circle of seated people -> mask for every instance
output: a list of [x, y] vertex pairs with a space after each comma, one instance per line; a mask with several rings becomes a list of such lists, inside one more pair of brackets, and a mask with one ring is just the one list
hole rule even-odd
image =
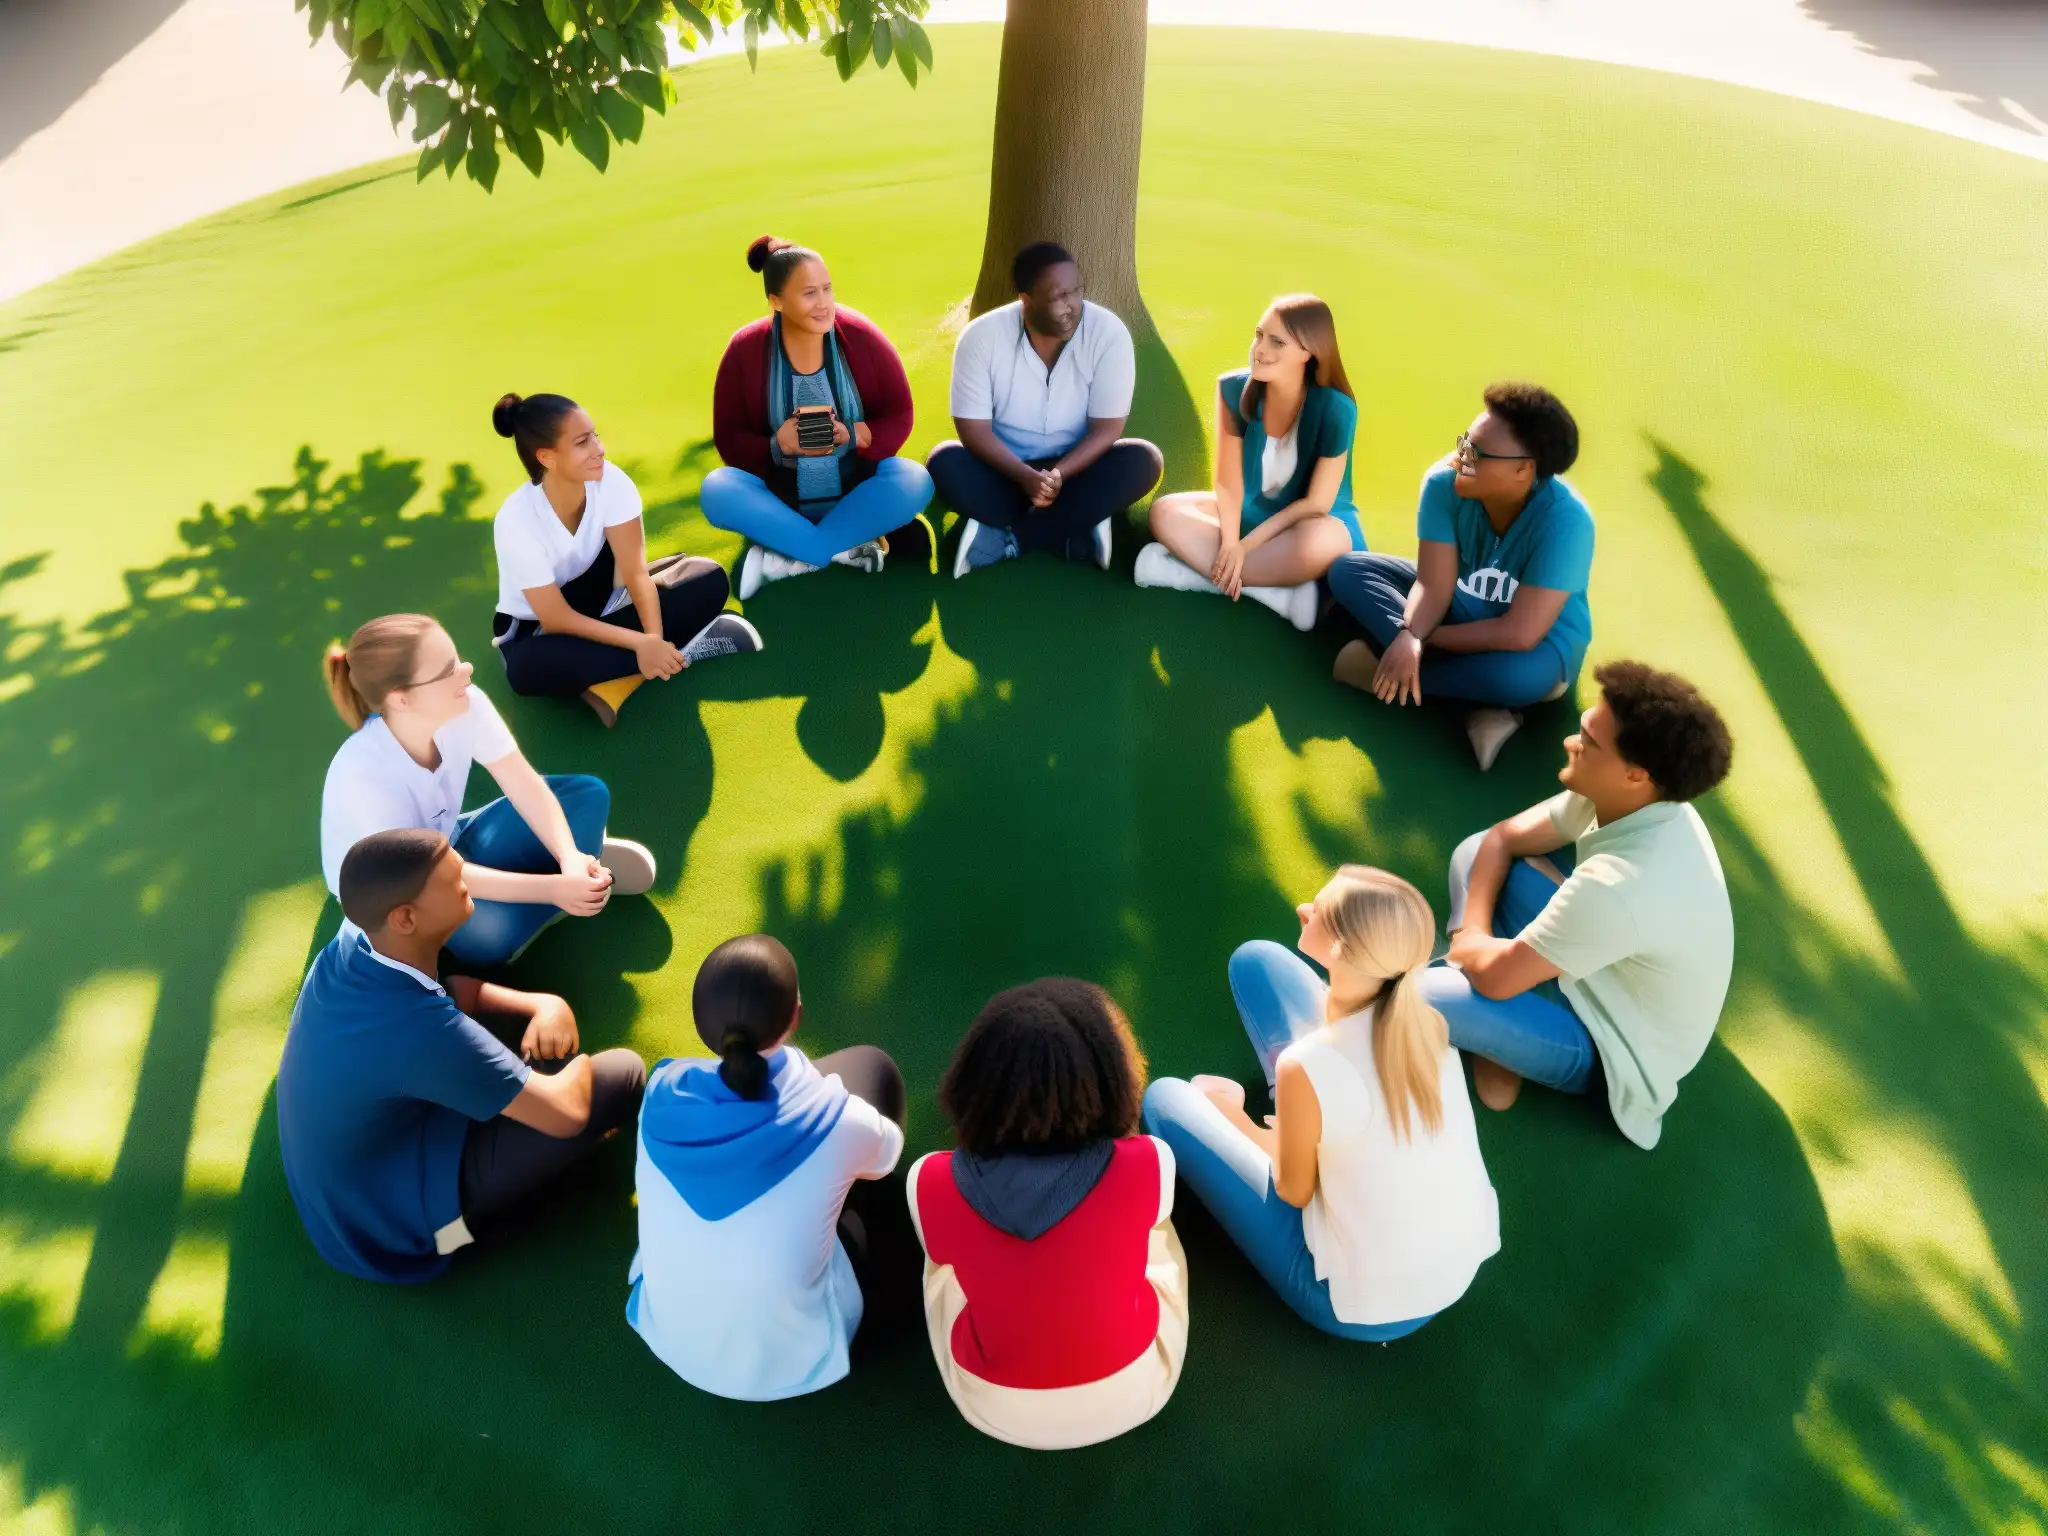
[[[636, 1138], [639, 1229], [625, 1316], [659, 1359], [702, 1390], [737, 1399], [786, 1399], [843, 1379], [856, 1332], [921, 1310], [936, 1368], [966, 1421], [1001, 1440], [1048, 1450], [1100, 1442], [1158, 1414], [1178, 1382], [1189, 1330], [1187, 1261], [1170, 1219], [1177, 1187], [1193, 1193], [1295, 1315], [1330, 1336], [1383, 1343], [1412, 1333], [1462, 1297], [1501, 1237], [1463, 1065], [1486, 1106], [1508, 1109], [1525, 1081], [1603, 1102], [1620, 1134], [1647, 1149], [1717, 1025], [1733, 965], [1730, 902], [1711, 838], [1691, 802], [1726, 777], [1733, 749], [1720, 714], [1684, 679], [1631, 660], [1601, 665], [1551, 798], [1465, 840], [1449, 859], [1444, 954], [1429, 901], [1388, 871], [1346, 864], [1300, 907], [1294, 945], [1253, 937], [1223, 967], [1272, 1111], [1254, 1119], [1239, 1075], [1152, 1080], [1125, 1014], [1100, 986], [1055, 976], [998, 994], [965, 1031], [938, 1090], [954, 1143], [901, 1171], [906, 1090], [896, 1065], [874, 1046], [807, 1058], [796, 958], [770, 934], [731, 938], [702, 962], [691, 1003], [704, 1055], [645, 1063], [627, 1049], [583, 1054], [570, 1003], [465, 974], [513, 960], [549, 924], [652, 889], [654, 855], [608, 832], [609, 792], [596, 777], [536, 772], [440, 624], [405, 613], [372, 619], [327, 655], [327, 687], [348, 730], [322, 790], [320, 859], [346, 920], [304, 978], [278, 1071], [277, 1112], [287, 1184], [313, 1246], [332, 1266], [370, 1281], [428, 1282], [471, 1242], [491, 1243], [530, 1194], [612, 1136]], [[1327, 305], [1299, 294], [1275, 301], [1256, 326], [1248, 366], [1218, 381], [1215, 486], [1156, 498], [1137, 582], [1260, 602], [1307, 629], [1321, 618], [1324, 587], [1364, 631], [1338, 654], [1335, 675], [1387, 704], [1460, 701], [1482, 770], [1531, 705], [1572, 689], [1590, 641], [1591, 515], [1566, 482], [1578, 428], [1548, 391], [1504, 383], [1421, 486], [1416, 562], [1366, 551], [1348, 479], [1356, 416]], [[931, 560], [934, 487], [960, 517], [955, 579], [1033, 551], [1109, 568], [1109, 525], [1159, 482], [1157, 448], [1123, 436], [1136, 376], [1128, 328], [1083, 296], [1077, 263], [1050, 243], [1019, 253], [1016, 302], [977, 318], [959, 336], [950, 398], [958, 435], [920, 466], [897, 456], [913, 424], [903, 366], [879, 328], [838, 303], [817, 253], [765, 237], [748, 248], [771, 312], [735, 333], [718, 373], [706, 520], [747, 537], [738, 595], [833, 564], [876, 572], [893, 553]], [[493, 523], [500, 584], [492, 641], [515, 693], [581, 697], [610, 726], [634, 688], [763, 645], [716, 563], [681, 553], [648, 559], [638, 492], [573, 400], [507, 394], [492, 411], [527, 475]], [[502, 798], [462, 810], [471, 764], [482, 763]]]

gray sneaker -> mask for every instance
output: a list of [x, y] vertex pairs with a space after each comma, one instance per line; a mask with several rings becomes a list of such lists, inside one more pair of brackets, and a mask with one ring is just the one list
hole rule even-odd
[[887, 552], [886, 540], [878, 539], [869, 541], [832, 556], [832, 563], [874, 574], [883, 571]]
[[764, 643], [753, 625], [737, 614], [720, 613], [681, 649], [687, 665], [723, 656], [759, 652], [764, 648]]
[[1018, 556], [1019, 549], [1013, 534], [1007, 530], [983, 524], [970, 518], [962, 527], [953, 574], [956, 579], [968, 573]]

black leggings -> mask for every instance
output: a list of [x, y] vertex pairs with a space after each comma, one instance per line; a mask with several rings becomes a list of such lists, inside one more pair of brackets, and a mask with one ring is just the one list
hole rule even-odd
[[[848, 1191], [837, 1230], [862, 1290], [866, 1313], [854, 1347], [861, 1352], [905, 1330], [913, 1320], [921, 1327], [921, 1248], [909, 1216], [905, 1187], [906, 1166], [901, 1161], [896, 1171], [882, 1179], [856, 1180]], [[876, 1046], [853, 1046], [814, 1060], [820, 1074], [838, 1074], [849, 1092], [862, 1099], [900, 1127], [904, 1122], [907, 1097], [903, 1077], [891, 1058]]]
[[[1021, 549], [1069, 553], [1069, 543], [1089, 547], [1070, 551], [1078, 556], [1092, 556], [1092, 532], [1097, 524], [1134, 504], [1162, 478], [1163, 461], [1158, 449], [1147, 440], [1119, 439], [1093, 464], [1067, 481], [1050, 507], [1032, 508], [1023, 488], [957, 441], [941, 443], [926, 461], [938, 494], [958, 515], [1013, 532]], [[1034, 468], [1049, 469], [1056, 459], [1029, 460]]]
[[[500, 612], [494, 621], [494, 637], [503, 637], [498, 646], [512, 691], [527, 696], [576, 696], [595, 684], [638, 674], [638, 659], [632, 650], [573, 635], [548, 635], [532, 620], [515, 620]], [[700, 557], [674, 556], [649, 564], [656, 580], [664, 637], [680, 648], [722, 611], [730, 590], [726, 572], [714, 562]], [[561, 594], [575, 612], [638, 633], [641, 629], [638, 613], [631, 604], [607, 615], [603, 610], [616, 586], [612, 551], [606, 543], [585, 573], [562, 585]]]
[[[585, 1129], [573, 1137], [557, 1138], [503, 1116], [470, 1125], [461, 1157], [458, 1191], [461, 1213], [473, 1236], [481, 1241], [512, 1226], [518, 1207], [544, 1185], [587, 1155], [613, 1131], [632, 1127], [636, 1122], [646, 1082], [646, 1068], [640, 1057], [629, 1049], [610, 1049], [591, 1057], [593, 1081], [590, 1115]], [[518, 1035], [508, 1042], [516, 1051]], [[495, 1020], [485, 1022], [496, 1033]]]

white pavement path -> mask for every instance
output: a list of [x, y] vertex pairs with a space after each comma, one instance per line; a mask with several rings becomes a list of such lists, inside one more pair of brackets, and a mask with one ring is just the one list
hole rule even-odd
[[[380, 102], [363, 89], [340, 90], [344, 68], [331, 44], [312, 47], [290, 0], [0, 0], [0, 300], [158, 232], [266, 192], [403, 151]], [[1567, 55], [1724, 80], [1883, 116], [2048, 160], [2048, 5], [2010, 0], [1394, 0], [1151, 0], [1154, 23], [1263, 25], [1399, 35]], [[932, 21], [999, 19], [1002, 0], [935, 0]]]

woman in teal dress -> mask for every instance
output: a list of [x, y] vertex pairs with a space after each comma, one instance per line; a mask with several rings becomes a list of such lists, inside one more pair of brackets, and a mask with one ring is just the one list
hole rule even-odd
[[1318, 581], [1341, 554], [1367, 548], [1352, 499], [1350, 462], [1358, 412], [1340, 357], [1333, 316], [1327, 304], [1310, 294], [1277, 298], [1262, 317], [1254, 334], [1249, 367], [1222, 375], [1217, 391], [1217, 451], [1214, 489], [1161, 495], [1152, 505], [1149, 522], [1155, 541], [1141, 552], [1135, 573], [1137, 584], [1252, 597], [1305, 630], [1313, 628], [1320, 606]]

